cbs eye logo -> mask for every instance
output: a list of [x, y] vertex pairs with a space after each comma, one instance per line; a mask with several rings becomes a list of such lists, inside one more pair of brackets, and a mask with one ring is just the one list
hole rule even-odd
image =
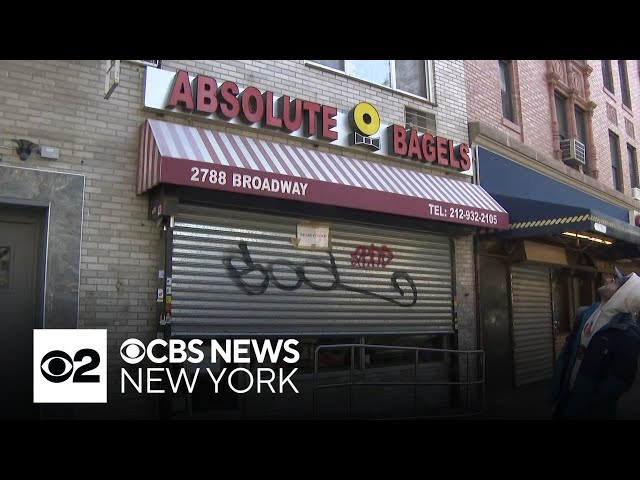
[[73, 329], [35, 329], [34, 334], [34, 372], [34, 403], [107, 403], [106, 368], [107, 354], [107, 330]]
[[380, 138], [373, 137], [378, 131], [381, 125], [379, 113], [373, 105], [367, 102], [360, 102], [353, 107], [349, 114], [349, 122], [351, 126], [355, 131], [350, 137], [350, 145], [363, 145], [375, 151], [380, 150]]
[[[80, 383], [85, 382], [99, 382], [99, 375], [89, 375], [87, 372], [94, 370], [100, 365], [100, 356], [94, 349], [82, 349], [77, 352], [72, 359], [68, 354], [60, 350], [55, 350], [50, 352], [43, 357], [40, 367], [43, 376], [49, 381], [55, 383], [60, 383], [66, 381], [73, 375], [72, 381]], [[74, 362], [82, 362], [84, 358], [89, 358], [89, 362], [82, 365], [74, 370]]]
[[136, 364], [140, 362], [144, 359], [146, 351], [144, 343], [137, 339], [127, 339], [121, 346], [120, 351], [121, 357], [126, 363], [131, 364]]

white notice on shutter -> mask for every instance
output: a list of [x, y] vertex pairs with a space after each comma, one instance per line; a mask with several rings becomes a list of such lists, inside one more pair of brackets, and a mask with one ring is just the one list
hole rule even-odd
[[328, 248], [329, 244], [329, 227], [317, 227], [298, 225], [297, 230], [298, 247]]

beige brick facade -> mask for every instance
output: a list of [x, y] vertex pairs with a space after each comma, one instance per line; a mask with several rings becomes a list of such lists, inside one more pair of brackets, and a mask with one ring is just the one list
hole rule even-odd
[[[50, 160], [33, 154], [25, 163], [10, 149], [0, 150], [2, 165], [15, 166], [81, 174], [85, 177], [79, 292], [79, 328], [108, 328], [110, 376], [109, 392], [119, 392], [119, 346], [128, 336], [148, 340], [155, 337], [158, 320], [155, 313], [157, 273], [159, 262], [159, 233], [148, 215], [148, 194], [136, 195], [134, 190], [140, 124], [147, 118], [160, 118], [159, 114], [143, 111], [144, 66], [122, 61], [120, 83], [110, 98], [104, 99], [104, 61], [23, 61], [0, 61], [0, 144], [14, 148], [12, 138], [26, 138], [36, 143], [60, 148], [59, 160]], [[185, 69], [194, 74], [203, 74], [249, 86], [337, 107], [339, 111], [346, 112], [359, 101], [366, 100], [377, 106], [384, 123], [404, 123], [404, 108], [410, 107], [435, 113], [438, 133], [458, 142], [468, 143], [466, 82], [463, 61], [434, 61], [435, 104], [309, 65], [300, 60], [190, 61], [164, 60], [161, 68], [169, 70]], [[456, 255], [460, 343], [463, 348], [475, 348], [475, 292], [472, 245], [470, 237], [456, 240]], [[155, 401], [135, 395], [121, 408], [111, 407], [114, 416], [144, 417], [157, 415]], [[229, 132], [247, 134], [269, 139], [279, 135], [232, 125], [217, 126]], [[163, 120], [208, 127], [211, 123], [168, 113]], [[394, 161], [351, 150], [351, 157], [382, 161]], [[471, 114], [475, 117], [490, 109], [490, 101], [486, 107], [475, 106]], [[99, 410], [86, 407], [87, 415], [102, 415]], [[320, 149], [344, 151], [324, 144]], [[408, 168], [421, 169], [415, 161]], [[444, 174], [434, 169], [427, 169], [429, 173]], [[291, 138], [289, 143], [305, 145]]]

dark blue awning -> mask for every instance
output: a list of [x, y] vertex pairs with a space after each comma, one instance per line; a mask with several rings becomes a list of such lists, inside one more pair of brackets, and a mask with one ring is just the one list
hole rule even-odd
[[493, 235], [512, 238], [517, 237], [543, 236], [561, 234], [565, 232], [574, 233], [584, 232], [593, 234], [592, 237], [605, 240], [610, 239], [627, 242], [634, 245], [640, 245], [640, 228], [592, 209], [499, 195], [493, 194], [494, 199], [502, 205], [509, 213], [510, 225], [508, 230], [502, 233], [494, 232]]
[[479, 146], [478, 151], [479, 183], [493, 197], [500, 196], [531, 200], [575, 207], [600, 212], [608, 217], [617, 219], [624, 223], [628, 221], [628, 209], [607, 202], [575, 187], [549, 177], [529, 167], [517, 163], [507, 158]]

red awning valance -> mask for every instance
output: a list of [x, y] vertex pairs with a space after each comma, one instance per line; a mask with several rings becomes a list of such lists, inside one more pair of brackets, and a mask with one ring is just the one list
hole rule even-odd
[[508, 214], [482, 187], [467, 182], [377, 163], [354, 159], [339, 155], [260, 139], [149, 119], [141, 126], [139, 160], [136, 183], [136, 193], [142, 193], [161, 183], [183, 185], [318, 203], [500, 229], [508, 229]]

